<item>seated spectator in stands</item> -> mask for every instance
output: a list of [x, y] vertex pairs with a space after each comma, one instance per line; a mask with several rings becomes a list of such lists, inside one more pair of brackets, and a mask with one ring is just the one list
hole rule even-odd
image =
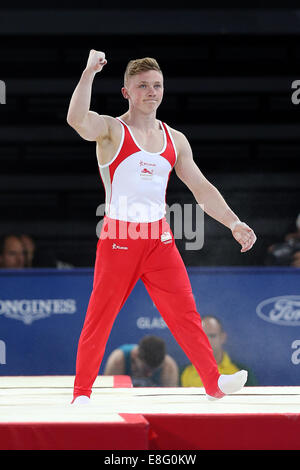
[[22, 241], [24, 248], [25, 262], [25, 266], [31, 268], [48, 268], [69, 269], [74, 267], [73, 265], [57, 259], [55, 255], [49, 250], [42, 251], [38, 246], [36, 242], [33, 237], [27, 234], [22, 234], [20, 237]]
[[158, 337], [149, 335], [142, 338], [139, 344], [125, 344], [114, 350], [108, 358], [103, 375], [126, 375], [130, 376], [134, 387], [174, 387], [178, 385], [179, 374], [177, 364], [166, 352], [166, 346], [164, 340]]
[[37, 248], [35, 240], [29, 234], [7, 234], [0, 237], [0, 268], [11, 268], [15, 269], [24, 268], [41, 268], [45, 267], [63, 269], [68, 269], [73, 268], [73, 265], [57, 259], [50, 251], [43, 252]]
[[37, 241], [30, 235], [24, 233], [20, 235], [23, 245], [26, 264], [26, 267], [31, 268], [53, 268], [57, 267], [57, 261], [54, 255], [51, 251], [47, 250], [41, 250], [38, 245]]
[[268, 249], [267, 258], [266, 256], [265, 264], [270, 266], [283, 266], [300, 267], [300, 212], [296, 220], [296, 231], [288, 234], [284, 238], [284, 242], [271, 245]]
[[[223, 346], [228, 338], [219, 319], [214, 316], [209, 315], [202, 318], [202, 322], [203, 328], [210, 342], [218, 367], [220, 374], [232, 374], [242, 369], [247, 370], [248, 372], [248, 379], [245, 385], [248, 386], [258, 385], [256, 379], [251, 371], [243, 365], [231, 360], [231, 359], [226, 351], [224, 351]], [[184, 387], [202, 387], [203, 385], [201, 379], [194, 366], [191, 364], [185, 367], [181, 375], [181, 385]]]
[[20, 237], [21, 241], [23, 245], [25, 261], [25, 266], [29, 268], [33, 267], [33, 259], [35, 254], [36, 246], [35, 242], [32, 237], [26, 234], [21, 234]]
[[23, 245], [21, 240], [19, 236], [14, 234], [7, 234], [0, 237], [0, 268], [21, 269], [25, 267], [25, 259]]

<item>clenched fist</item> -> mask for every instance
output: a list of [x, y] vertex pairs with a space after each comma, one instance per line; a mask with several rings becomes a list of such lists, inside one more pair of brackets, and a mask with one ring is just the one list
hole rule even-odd
[[97, 51], [92, 49], [90, 51], [87, 63], [86, 69], [91, 70], [95, 73], [101, 71], [104, 66], [105, 64], [106, 66], [107, 61], [105, 58], [105, 53], [100, 51]]

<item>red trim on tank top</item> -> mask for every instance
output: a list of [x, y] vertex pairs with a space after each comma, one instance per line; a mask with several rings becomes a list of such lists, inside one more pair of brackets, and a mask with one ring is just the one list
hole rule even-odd
[[176, 154], [175, 149], [168, 130], [166, 124], [162, 122], [163, 128], [164, 128], [167, 140], [167, 144], [165, 149], [161, 156], [167, 159], [169, 162], [172, 168], [173, 168], [176, 162]]
[[110, 172], [111, 182], [112, 182], [114, 174], [115, 171], [118, 165], [128, 157], [133, 154], [140, 151], [140, 150], [137, 146], [133, 140], [127, 127], [120, 121], [119, 121], [123, 127], [125, 133], [124, 137], [123, 144], [118, 154], [114, 160], [109, 167]]

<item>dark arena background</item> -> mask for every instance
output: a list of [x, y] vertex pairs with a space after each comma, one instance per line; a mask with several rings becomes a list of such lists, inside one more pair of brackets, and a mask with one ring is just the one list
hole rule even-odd
[[[80, 5], [63, 2], [12, 1], [0, 5], [0, 165], [0, 450], [98, 450], [135, 451], [180, 451], [223, 450], [300, 450], [300, 68], [300, 7], [297, 1], [274, 2], [186, 1], [180, 4], [86, 0]], [[127, 110], [127, 103], [121, 95], [124, 71], [129, 60], [148, 56], [156, 58], [164, 74], [164, 98], [157, 115], [159, 119], [185, 134], [191, 144], [195, 162], [204, 174], [219, 190], [235, 213], [254, 230], [258, 239], [252, 249], [243, 254], [227, 228], [205, 214], [200, 221], [196, 219], [196, 200], [173, 170], [169, 180], [166, 202], [168, 207], [181, 207], [183, 212], [170, 213], [170, 227], [183, 222], [185, 205], [194, 208], [185, 221], [188, 227], [176, 243], [187, 269], [200, 316], [212, 315], [220, 319], [227, 336], [224, 348], [234, 363], [244, 365], [253, 379], [240, 392], [209, 403], [201, 386], [183, 386], [181, 375], [190, 362], [173, 337], [141, 282], [137, 284], [115, 321], [89, 406], [75, 407], [70, 405], [75, 373], [77, 345], [92, 289], [95, 258], [105, 194], [97, 163], [95, 142], [84, 141], [66, 122], [70, 99], [84, 69], [91, 49], [106, 52], [107, 65], [95, 77], [90, 108], [100, 114], [119, 116]], [[137, 387], [129, 375], [104, 376], [104, 366], [111, 352], [124, 343], [137, 344], [145, 334], [164, 338], [167, 352], [177, 363], [179, 374], [178, 387]], [[10, 265], [5, 254], [7, 236], [22, 237], [23, 256], [10, 252]], [[204, 236], [202, 249], [187, 249], [197, 228]]]

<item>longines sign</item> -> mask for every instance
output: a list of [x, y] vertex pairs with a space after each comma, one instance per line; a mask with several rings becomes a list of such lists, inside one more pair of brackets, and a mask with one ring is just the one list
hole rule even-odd
[[11, 319], [20, 320], [25, 324], [30, 325], [33, 321], [46, 318], [54, 314], [74, 314], [76, 311], [76, 300], [70, 298], [68, 299], [22, 299], [16, 300], [0, 299], [0, 319], [2, 314], [3, 316]]

